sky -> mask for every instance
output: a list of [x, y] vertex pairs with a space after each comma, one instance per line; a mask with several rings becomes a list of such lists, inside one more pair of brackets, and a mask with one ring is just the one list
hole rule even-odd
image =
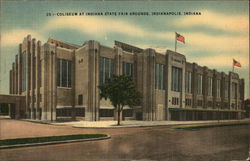
[[[188, 62], [195, 62], [200, 65], [210, 67], [208, 68], [227, 73], [232, 70], [232, 62], [234, 58], [242, 64], [241, 68], [235, 67], [234, 71], [238, 73], [240, 77], [245, 79], [245, 98], [249, 98], [249, 6], [249, 2], [245, 0], [239, 1], [138, 1], [74, 1], [70, 2], [64, 1], [7, 1], [3, 0], [1, 3], [1, 18], [0, 79], [0, 93], [9, 94], [9, 72], [18, 50], [18, 44], [22, 42], [23, 38], [29, 34], [34, 38], [46, 42], [49, 38], [53, 38], [80, 45], [89, 40], [95, 40], [106, 46], [114, 47], [114, 39], [143, 48], [152, 48], [161, 53], [165, 53], [166, 50], [174, 50], [175, 46], [175, 31], [185, 37], [185, 44], [177, 42], [177, 52], [185, 55]], [[181, 13], [181, 15], [152, 15], [152, 12], [164, 12]], [[59, 16], [56, 14], [63, 14], [69, 12], [77, 12], [79, 16]], [[150, 15], [129, 15], [133, 12], [145, 12]], [[103, 13], [104, 15], [98, 16], [88, 16], [86, 13]], [[184, 12], [197, 12], [202, 15], [184, 15]], [[105, 15], [105, 12], [112, 13], [116, 13], [116, 15]], [[118, 15], [119, 12], [128, 13], [128, 15]], [[83, 11], [85, 14], [80, 16]]]

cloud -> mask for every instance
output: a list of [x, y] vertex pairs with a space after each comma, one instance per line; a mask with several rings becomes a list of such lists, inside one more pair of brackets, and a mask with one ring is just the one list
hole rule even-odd
[[197, 33], [184, 33], [186, 41], [186, 48], [184, 49], [191, 50], [199, 50], [201, 49], [205, 51], [218, 52], [226, 52], [226, 51], [230, 52], [234, 52], [238, 54], [241, 53], [250, 51], [249, 50], [249, 41], [248, 36], [231, 36], [215, 35], [211, 35], [195, 32]]
[[199, 16], [185, 16], [174, 21], [174, 25], [180, 27], [180, 26], [184, 28], [189, 27], [196, 27], [203, 26], [215, 29], [232, 32], [242, 32], [248, 34], [249, 30], [249, 16], [247, 15], [226, 15], [210, 11], [205, 10], [200, 12], [203, 14]]
[[70, 29], [75, 30], [79, 32], [91, 35], [96, 35], [101, 37], [105, 37], [107, 33], [116, 33], [132, 37], [133, 38], [141, 38], [148, 37], [156, 39], [169, 40], [173, 40], [174, 38], [174, 33], [172, 32], [157, 32], [148, 30], [134, 23], [131, 23], [127, 21], [107, 18], [101, 17], [102, 18], [96, 17], [91, 17], [86, 16], [82, 17], [57, 17], [50, 19], [43, 29], [46, 33], [46, 31], [62, 29]]
[[31, 34], [33, 38], [34, 37], [38, 40], [45, 41], [45, 38], [38, 33], [32, 30], [20, 29], [15, 29], [17, 30], [12, 30], [4, 32], [2, 35], [1, 40], [2, 40], [1, 42], [1, 46], [3, 47], [16, 46], [20, 43], [22, 42], [24, 37], [30, 34], [30, 36]]
[[67, 28], [70, 29], [76, 30], [80, 32], [86, 33], [92, 35], [100, 35], [102, 36], [108, 33], [117, 33], [131, 36], [132, 37], [142, 37], [146, 35], [146, 32], [141, 28], [135, 25], [125, 21], [120, 20], [108, 19], [110, 18], [89, 17], [85, 16], [87, 17], [60, 17], [52, 18], [45, 27], [44, 30], [63, 29]]

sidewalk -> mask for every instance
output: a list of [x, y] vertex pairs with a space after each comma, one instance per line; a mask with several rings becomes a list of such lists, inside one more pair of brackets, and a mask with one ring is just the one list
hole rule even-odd
[[[143, 127], [162, 126], [180, 125], [195, 124], [200, 124], [217, 123], [218, 121], [219, 120], [200, 121], [143, 121], [131, 120], [129, 121], [121, 121], [121, 125], [119, 126], [117, 126], [117, 121], [81, 121], [67, 122], [53, 123], [50, 124], [54, 125], [66, 125], [79, 128], [114, 128], [133, 127]], [[249, 119], [247, 120], [221, 120], [218, 122], [243, 122], [250, 121]]]

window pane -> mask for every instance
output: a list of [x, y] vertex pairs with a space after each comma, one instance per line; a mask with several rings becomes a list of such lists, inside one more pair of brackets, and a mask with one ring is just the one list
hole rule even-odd
[[181, 77], [182, 73], [182, 69], [181, 68], [173, 67], [172, 68], [172, 80], [171, 78], [172, 82], [172, 88], [171, 86], [172, 91], [180, 92], [181, 90], [181, 81], [182, 75]]
[[162, 64], [156, 64], [155, 75], [155, 88], [158, 89], [164, 89], [164, 65]]
[[71, 87], [71, 73], [72, 65], [71, 61], [68, 61], [68, 87]]
[[112, 59], [101, 57], [100, 62], [100, 84], [104, 84], [107, 79], [114, 75], [115, 71], [114, 70], [114, 61]]
[[60, 82], [61, 76], [61, 71], [60, 73], [61, 65], [61, 59], [57, 59], [57, 86], [61, 86]]

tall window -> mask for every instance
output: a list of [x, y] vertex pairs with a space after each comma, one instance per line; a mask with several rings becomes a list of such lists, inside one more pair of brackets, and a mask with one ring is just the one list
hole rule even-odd
[[164, 65], [162, 64], [156, 64], [155, 75], [155, 88], [158, 89], [163, 90], [164, 88]]
[[132, 78], [133, 74], [133, 65], [134, 64], [130, 63], [123, 62], [123, 68], [122, 66], [123, 74], [124, 75], [131, 76]]
[[232, 96], [235, 100], [237, 97], [237, 83], [234, 83], [233, 81], [232, 86]]
[[82, 95], [78, 95], [78, 105], [82, 105], [83, 103], [83, 95], [81, 94]]
[[64, 87], [71, 87], [71, 66], [72, 62], [64, 59], [57, 59], [57, 86]]
[[221, 80], [216, 80], [216, 94], [217, 98], [220, 98], [221, 96], [220, 89], [221, 91]]
[[172, 74], [171, 87], [172, 91], [180, 92], [181, 90], [181, 78], [182, 70], [181, 68], [173, 67], [172, 68]]
[[225, 88], [224, 86], [225, 92], [225, 98], [228, 98], [228, 90], [229, 82], [227, 81], [225, 81]]
[[23, 72], [23, 79], [22, 84], [23, 82], [22, 86], [22, 88], [23, 86], [22, 91], [26, 91], [26, 74], [27, 70], [26, 63], [26, 57], [27, 55], [25, 51], [22, 55], [22, 62], [23, 68], [22, 66]]
[[202, 82], [203, 76], [200, 74], [199, 73], [197, 77], [198, 79], [198, 83], [197, 94], [202, 95]]
[[213, 82], [211, 77], [208, 77], [208, 90], [207, 88], [208, 92], [208, 96], [212, 96], [212, 83], [213, 85], [212, 81]]
[[[36, 57], [34, 57], [33, 62], [34, 63], [33, 67], [33, 71], [35, 78], [36, 76], [36, 71], [37, 73], [36, 68]], [[37, 80], [33, 79], [34, 88], [36, 88], [36, 81]]]
[[191, 93], [191, 74], [193, 73], [189, 72], [186, 72], [185, 75], [185, 89], [186, 93]]
[[103, 57], [101, 57], [100, 60], [100, 84], [105, 84], [105, 81], [109, 78], [114, 75], [114, 61], [111, 59]]

